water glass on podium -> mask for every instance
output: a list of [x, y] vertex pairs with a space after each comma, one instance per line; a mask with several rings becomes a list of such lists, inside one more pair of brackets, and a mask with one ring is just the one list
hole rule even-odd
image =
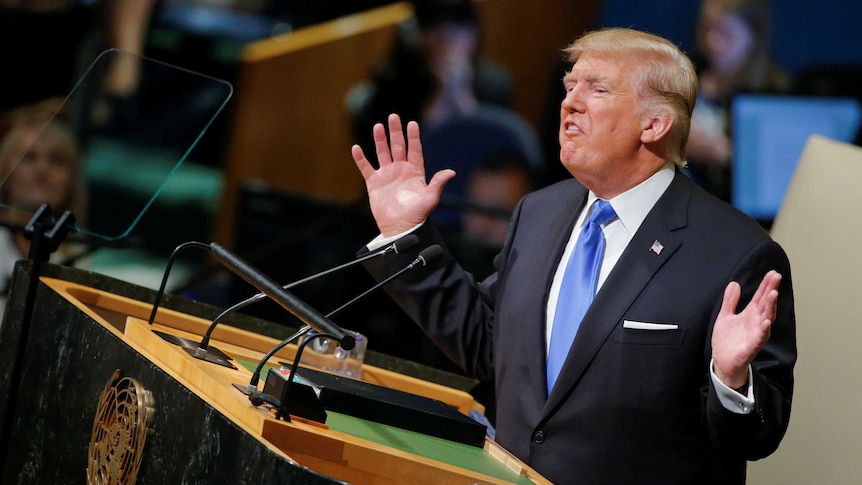
[[354, 348], [348, 351], [341, 348], [337, 340], [323, 336], [316, 336], [319, 333], [312, 329], [303, 336], [301, 343], [315, 336], [304, 348], [300, 363], [353, 378], [360, 379], [364, 357], [367, 345], [367, 337], [361, 333], [349, 330], [344, 331], [354, 337], [356, 341]]

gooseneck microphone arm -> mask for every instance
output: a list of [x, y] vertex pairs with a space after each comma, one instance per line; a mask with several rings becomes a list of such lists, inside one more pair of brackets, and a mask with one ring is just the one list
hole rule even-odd
[[180, 252], [191, 247], [202, 249], [209, 249], [208, 245], [202, 242], [190, 241], [179, 245], [175, 248], [170, 257], [166, 266], [160, 286], [156, 296], [150, 316], [147, 323], [151, 325], [154, 323], [157, 311], [165, 291], [169, 275], [176, 257]]
[[438, 245], [432, 245], [421, 251], [415, 260], [397, 272], [388, 277], [339, 307], [328, 314], [327, 317], [339, 312], [363, 298], [370, 293], [400, 276], [404, 273], [418, 266], [426, 266], [440, 257], [443, 253], [442, 247]]
[[[386, 246], [356, 259], [330, 269], [315, 274], [294, 282], [281, 286], [286, 290], [307, 282], [353, 266], [372, 258], [392, 253], [399, 254], [411, 249], [419, 243], [419, 238], [415, 235], [409, 234]], [[205, 333], [198, 347], [202, 351], [207, 350], [211, 336], [219, 321], [229, 314], [239, 310], [266, 298], [266, 294], [261, 292], [235, 304], [226, 309], [217, 316], [212, 322]], [[297, 336], [302, 335], [299, 332]]]
[[316, 310], [282, 287], [270, 278], [238, 256], [232, 253], [217, 243], [210, 243], [210, 252], [219, 262], [304, 322], [322, 333], [330, 334], [333, 338], [339, 341], [342, 348], [346, 350], [352, 349], [355, 344], [355, 338], [330, 321]]
[[[373, 286], [364, 292], [327, 314], [327, 319], [363, 298], [370, 293], [404, 274], [406, 272], [420, 266], [426, 266], [437, 260], [444, 252], [440, 245], [432, 245], [421, 251], [416, 259], [408, 265]], [[305, 326], [297, 332], [285, 339], [268, 352], [259, 362], [247, 387], [239, 390], [249, 395], [249, 399], [257, 405], [262, 404], [257, 388], [262, 370], [267, 361], [277, 352], [294, 340], [309, 331], [311, 327]], [[301, 357], [302, 347], [297, 349], [288, 383], [292, 382], [296, 367]]]

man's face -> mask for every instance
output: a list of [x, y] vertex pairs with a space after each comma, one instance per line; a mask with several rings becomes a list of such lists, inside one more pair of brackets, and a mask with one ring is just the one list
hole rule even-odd
[[587, 51], [581, 56], [564, 79], [566, 95], [561, 104], [561, 122], [559, 136], [561, 148], [560, 155], [562, 163], [573, 176], [592, 189], [597, 182], [624, 177], [640, 146], [640, 139], [644, 126], [644, 117], [637, 112], [639, 99], [635, 80], [643, 64], [630, 55], [605, 56]]

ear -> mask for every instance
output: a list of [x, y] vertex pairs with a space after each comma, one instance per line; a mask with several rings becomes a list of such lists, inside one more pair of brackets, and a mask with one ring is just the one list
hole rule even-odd
[[666, 110], [659, 110], [645, 116], [640, 141], [645, 144], [655, 144], [664, 138], [670, 131], [674, 121], [671, 113]]

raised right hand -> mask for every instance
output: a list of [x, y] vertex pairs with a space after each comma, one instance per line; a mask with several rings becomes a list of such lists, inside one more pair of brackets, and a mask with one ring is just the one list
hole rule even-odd
[[386, 130], [380, 122], [373, 127], [373, 132], [379, 168], [375, 169], [368, 160], [360, 146], [353, 145], [351, 152], [357, 166], [365, 181], [372, 213], [382, 235], [388, 237], [405, 232], [424, 221], [438, 204], [443, 187], [456, 173], [449, 168], [436, 172], [427, 184], [418, 123], [410, 121], [407, 126], [407, 139], [405, 143], [400, 117], [396, 114], [391, 114], [388, 119], [389, 139], [387, 144]]

